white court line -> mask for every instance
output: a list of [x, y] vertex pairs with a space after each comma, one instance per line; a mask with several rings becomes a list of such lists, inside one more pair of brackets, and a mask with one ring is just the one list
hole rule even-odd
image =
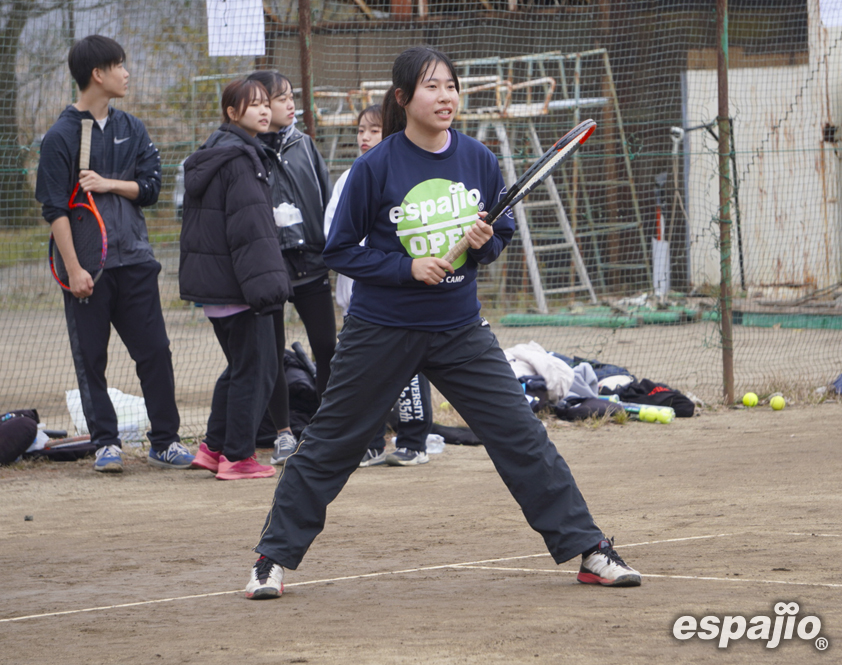
[[[842, 588], [842, 584], [824, 583], [791, 582], [787, 581], [743, 578], [723, 578], [708, 576], [671, 575], [659, 574], [640, 574], [644, 578], [686, 579], [691, 580], [714, 581], [749, 583], [776, 584], [796, 586], [826, 587], [833, 588]], [[524, 572], [554, 574], [578, 574], [577, 570], [557, 570], [502, 567], [496, 566], [458, 565], [459, 569], [481, 570], [515, 572]]]
[[[445, 569], [455, 569], [475, 567], [479, 569], [485, 564], [545, 557], [550, 557], [548, 552], [537, 554], [505, 557], [475, 561], [393, 571], [387, 571], [285, 584], [285, 588], [289, 588], [394, 575], [407, 574]], [[204, 598], [243, 593], [244, 588], [231, 591], [226, 591], [128, 603], [15, 617], [0, 619], [0, 623], [21, 621], [31, 619], [44, 618], [132, 607], [184, 600]], [[763, 583], [838, 587], [842, 585], [798, 583], [764, 580], [731, 579], [707, 577], [653, 575], [644, 575], [644, 577], [660, 577], [680, 579], [692, 579], [737, 582], [748, 582], [753, 581]], [[647, 541], [624, 545], [617, 545], [617, 549], [650, 545], [726, 537], [742, 534], [713, 534], [709, 535]], [[510, 569], [516, 571], [537, 572], [532, 569]], [[488, 567], [493, 570], [509, 570], [501, 567]], [[815, 535], [813, 534], [786, 534], [790, 535]]]

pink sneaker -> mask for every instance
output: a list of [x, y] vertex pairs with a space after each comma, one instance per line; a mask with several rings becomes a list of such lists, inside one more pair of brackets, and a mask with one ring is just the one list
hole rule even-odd
[[190, 468], [205, 469], [217, 474], [220, 464], [221, 452], [209, 449], [206, 443], [202, 442], [196, 455]]
[[253, 479], [270, 477], [274, 475], [276, 471], [275, 467], [259, 464], [256, 460], [256, 455], [246, 459], [234, 462], [230, 462], [223, 454], [219, 459], [219, 467], [215, 479], [224, 480]]

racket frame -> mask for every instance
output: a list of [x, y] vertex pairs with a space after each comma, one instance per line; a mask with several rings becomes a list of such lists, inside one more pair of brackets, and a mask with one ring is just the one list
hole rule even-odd
[[[77, 208], [83, 208], [91, 212], [99, 227], [101, 238], [101, 253], [100, 262], [91, 274], [94, 284], [98, 281], [102, 274], [107, 255], [107, 233], [105, 225], [91, 192], [85, 192], [88, 201], [76, 201], [80, 188], [80, 184], [77, 180], [69, 201], [70, 214], [68, 220], [72, 218], [72, 211]], [[82, 128], [79, 157], [79, 171], [88, 170], [90, 162], [90, 153], [93, 119], [81, 119]], [[52, 275], [58, 284], [66, 291], [70, 291], [70, 286], [62, 281], [56, 268], [55, 254], [58, 250], [54, 236], [51, 232], [49, 243], [49, 262]]]
[[[595, 130], [597, 125], [591, 118], [582, 122], [562, 137], [535, 162], [511, 187], [504, 198], [497, 202], [491, 209], [483, 221], [487, 224], [492, 224], [508, 210], [518, 203], [530, 193], [577, 150], [591, 135]], [[470, 244], [467, 238], [463, 236], [442, 258], [451, 263], [460, 256], [469, 248]]]

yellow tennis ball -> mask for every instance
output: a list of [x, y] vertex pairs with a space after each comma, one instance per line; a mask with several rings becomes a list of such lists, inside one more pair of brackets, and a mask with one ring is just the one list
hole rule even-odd
[[451, 407], [450, 403], [447, 401], [445, 401], [440, 404], [440, 409], [445, 410], [445, 411], [450, 409]]
[[752, 392], [747, 392], [743, 397], [742, 401], [745, 406], [750, 407], [756, 406], [758, 402], [758, 396]]
[[658, 412], [658, 422], [665, 424], [667, 424], [671, 422], [673, 418], [671, 413], [665, 409]]
[[773, 396], [770, 401], [770, 405], [773, 410], [782, 410], [786, 404], [785, 399], [781, 396]]

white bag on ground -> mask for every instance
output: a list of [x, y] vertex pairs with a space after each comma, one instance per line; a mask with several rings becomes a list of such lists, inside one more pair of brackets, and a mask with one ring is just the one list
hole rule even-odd
[[[123, 442], [138, 444], [142, 441], [149, 426], [148, 416], [144, 398], [124, 393], [116, 388], [107, 388], [108, 394], [114, 406], [118, 421], [118, 434]], [[66, 402], [70, 416], [79, 435], [87, 434], [89, 433], [82, 407], [80, 393], [78, 389], [66, 391]]]

